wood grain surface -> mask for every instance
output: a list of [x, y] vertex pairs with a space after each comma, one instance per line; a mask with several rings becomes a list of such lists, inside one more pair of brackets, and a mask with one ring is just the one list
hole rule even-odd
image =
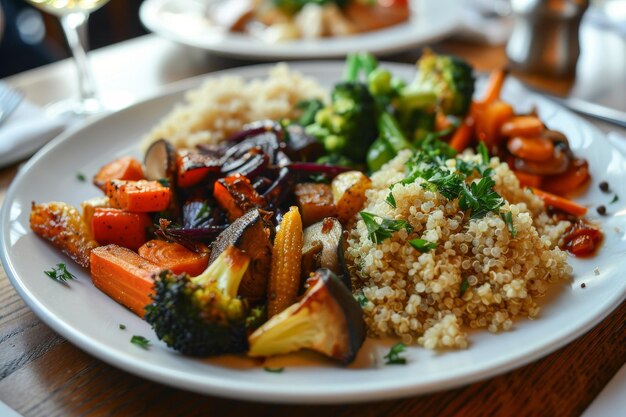
[[[108, 365], [82, 351], [63, 339], [40, 321], [15, 292], [4, 271], [0, 267], [0, 400], [27, 417], [106, 416], [258, 416], [340, 416], [347, 417], [392, 416], [579, 416], [626, 361], [626, 302], [591, 331], [565, 347], [538, 361], [503, 375], [456, 389], [406, 399], [353, 405], [316, 406], [274, 405], [231, 400], [194, 394], [148, 381]], [[450, 52], [465, 56], [480, 70], [488, 70], [506, 63], [502, 48], [487, 48], [450, 41], [434, 47], [439, 51]], [[16, 166], [0, 170], [0, 203], [17, 171]], [[409, 54], [397, 60], [410, 61], [414, 57]], [[554, 84], [543, 81], [546, 88]]]

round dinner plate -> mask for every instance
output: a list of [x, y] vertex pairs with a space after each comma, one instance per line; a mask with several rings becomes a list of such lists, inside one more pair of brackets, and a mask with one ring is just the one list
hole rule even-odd
[[289, 59], [304, 59], [342, 57], [352, 51], [365, 50], [381, 55], [397, 52], [436, 41], [454, 32], [460, 24], [462, 16], [460, 0], [410, 0], [411, 15], [408, 21], [385, 29], [343, 37], [324, 38], [315, 40], [297, 40], [286, 42], [272, 43], [241, 33], [233, 33], [211, 24], [207, 17], [206, 9], [207, 0], [145, 0], [140, 7], [140, 19], [148, 29], [164, 37], [182, 44], [225, 55], [262, 60]]
[[[196, 78], [173, 85], [160, 95], [66, 133], [49, 143], [22, 168], [10, 187], [1, 214], [0, 254], [9, 279], [30, 308], [47, 324], [78, 347], [115, 366], [161, 383], [197, 392], [241, 399], [274, 402], [324, 403], [370, 401], [418, 394], [450, 388], [499, 374], [542, 357], [586, 332], [611, 312], [626, 297], [626, 280], [622, 278], [626, 265], [626, 203], [626, 159], [590, 124], [551, 102], [529, 92], [512, 79], [507, 82], [502, 96], [520, 111], [526, 111], [536, 105], [543, 121], [550, 127], [565, 132], [575, 152], [589, 160], [593, 181], [588, 191], [577, 200], [591, 208], [604, 203], [609, 214], [598, 219], [605, 234], [604, 243], [597, 256], [589, 259], [570, 259], [575, 273], [571, 281], [554, 285], [537, 320], [517, 320], [512, 330], [495, 335], [485, 331], [471, 331], [469, 349], [457, 351], [433, 352], [420, 347], [409, 347], [406, 353], [407, 365], [387, 366], [382, 359], [393, 342], [368, 340], [353, 365], [342, 367], [314, 354], [305, 354], [275, 358], [262, 365], [242, 357], [230, 356], [208, 359], [197, 359], [183, 356], [169, 349], [155, 337], [149, 325], [96, 289], [91, 283], [89, 274], [30, 231], [28, 221], [31, 202], [64, 201], [77, 206], [84, 200], [100, 194], [94, 186], [77, 178], [78, 173], [91, 177], [103, 164], [126, 153], [140, 156], [139, 139], [182, 98], [184, 91], [198, 85], [203, 79]], [[291, 64], [292, 68], [316, 78], [328, 88], [342, 76], [343, 62], [303, 62]], [[50, 279], [42, 272], [59, 262], [65, 262], [78, 279], [64, 285]], [[261, 65], [226, 71], [249, 79], [266, 75], [270, 66]], [[415, 71], [412, 65], [383, 64], [409, 80]], [[129, 342], [132, 335], [142, 335], [152, 342], [147, 351]], [[600, 192], [599, 181], [608, 181], [612, 191], [623, 199], [610, 205], [613, 195]], [[285, 367], [282, 373], [267, 373], [262, 366]]]

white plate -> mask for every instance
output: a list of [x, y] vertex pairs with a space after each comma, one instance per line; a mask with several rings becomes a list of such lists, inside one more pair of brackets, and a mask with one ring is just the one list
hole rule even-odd
[[[607, 204], [610, 215], [601, 219], [606, 238], [599, 255], [589, 260], [571, 259], [576, 274], [572, 282], [556, 286], [538, 321], [517, 321], [513, 330], [495, 336], [481, 330], [470, 334], [471, 346], [468, 350], [436, 353], [415, 346], [407, 351], [407, 366], [384, 366], [381, 359], [390, 345], [369, 340], [353, 366], [343, 368], [313, 355], [269, 361], [270, 366], [287, 366], [282, 374], [269, 373], [243, 359], [231, 358], [200, 360], [181, 356], [158, 342], [147, 324], [92, 286], [88, 275], [28, 229], [30, 202], [63, 201], [76, 205], [99, 192], [92, 185], [76, 180], [78, 171], [90, 177], [101, 166], [115, 157], [129, 153], [138, 154], [137, 144], [141, 136], [181, 98], [184, 90], [198, 84], [201, 80], [193, 79], [176, 85], [159, 96], [103, 118], [53, 140], [24, 166], [9, 189], [0, 218], [2, 259], [8, 275], [18, 292], [41, 319], [68, 340], [102, 360], [133, 373], [163, 383], [198, 392], [258, 401], [320, 403], [370, 401], [418, 394], [457, 386], [498, 374], [538, 359], [581, 335], [600, 321], [625, 298], [626, 242], [626, 183], [626, 160], [595, 128], [571, 113], [525, 90], [516, 82], [508, 81], [503, 95], [521, 111], [537, 103], [542, 119], [551, 127], [563, 131], [569, 138], [574, 149], [589, 161], [594, 182], [580, 201], [584, 204]], [[304, 62], [291, 65], [296, 69], [313, 76], [328, 85], [339, 79], [343, 63]], [[65, 286], [51, 280], [41, 272], [64, 260], [79, 279]], [[269, 66], [263, 65], [228, 71], [248, 78], [264, 76]], [[622, 198], [617, 204], [608, 204], [612, 196], [598, 191], [598, 183], [605, 179]], [[152, 347], [146, 351], [128, 342], [133, 334], [143, 335], [152, 341]], [[414, 71], [411, 65], [392, 65], [393, 71], [409, 79]], [[119, 324], [126, 324], [126, 330], [119, 330]]]
[[317, 40], [298, 40], [290, 42], [270, 43], [252, 37], [246, 34], [233, 33], [210, 24], [206, 16], [206, 0], [145, 0], [140, 7], [140, 19], [149, 30], [179, 43], [226, 55], [263, 60], [343, 57], [350, 52], [362, 50], [378, 54], [398, 52], [436, 41], [452, 33], [461, 22], [461, 11], [460, 0], [411, 0], [411, 16], [408, 21], [385, 29], [345, 37], [325, 38]]

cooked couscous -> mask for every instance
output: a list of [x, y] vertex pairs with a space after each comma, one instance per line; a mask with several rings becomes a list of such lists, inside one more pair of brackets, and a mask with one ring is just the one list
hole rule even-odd
[[[496, 158], [491, 159], [490, 166], [493, 170], [494, 190], [506, 200], [500, 212], [510, 212], [515, 233], [515, 238], [500, 215], [491, 212], [479, 219], [470, 220], [459, 206], [458, 200], [449, 200], [436, 191], [420, 185], [425, 181], [420, 178], [409, 184], [397, 183], [405, 178], [405, 166], [411, 155], [406, 150], [372, 176], [372, 188], [368, 191], [364, 211], [388, 219], [400, 219], [408, 222], [413, 231], [401, 229], [379, 243], [371, 242], [364, 219], [356, 221], [349, 235], [347, 256], [353, 267], [353, 285], [362, 293], [366, 323], [371, 336], [396, 335], [406, 344], [416, 342], [430, 349], [467, 347], [469, 341], [463, 328], [485, 328], [493, 332], [511, 329], [514, 317], [523, 316], [534, 318], [539, 314], [538, 298], [544, 295], [551, 282], [568, 279], [573, 271], [566, 261], [567, 255], [557, 247], [559, 238], [569, 226], [569, 222], [555, 220], [546, 213], [542, 201], [529, 190], [520, 188], [518, 180], [508, 167]], [[416, 238], [433, 243], [434, 249], [422, 253], [407, 243]], [[385, 201], [393, 184], [394, 208]], [[466, 153], [462, 158], [469, 161], [477, 158]]]

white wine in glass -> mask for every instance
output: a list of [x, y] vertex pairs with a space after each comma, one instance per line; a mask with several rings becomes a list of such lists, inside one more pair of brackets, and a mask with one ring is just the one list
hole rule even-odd
[[110, 0], [26, 0], [27, 2], [44, 11], [55, 15], [59, 18], [76, 66], [79, 85], [80, 98], [76, 99], [68, 99], [51, 105], [48, 110], [52, 115], [73, 116], [87, 116], [106, 111], [99, 98], [95, 87], [95, 83], [84, 47], [83, 36], [86, 32], [86, 26], [89, 14], [104, 5]]

